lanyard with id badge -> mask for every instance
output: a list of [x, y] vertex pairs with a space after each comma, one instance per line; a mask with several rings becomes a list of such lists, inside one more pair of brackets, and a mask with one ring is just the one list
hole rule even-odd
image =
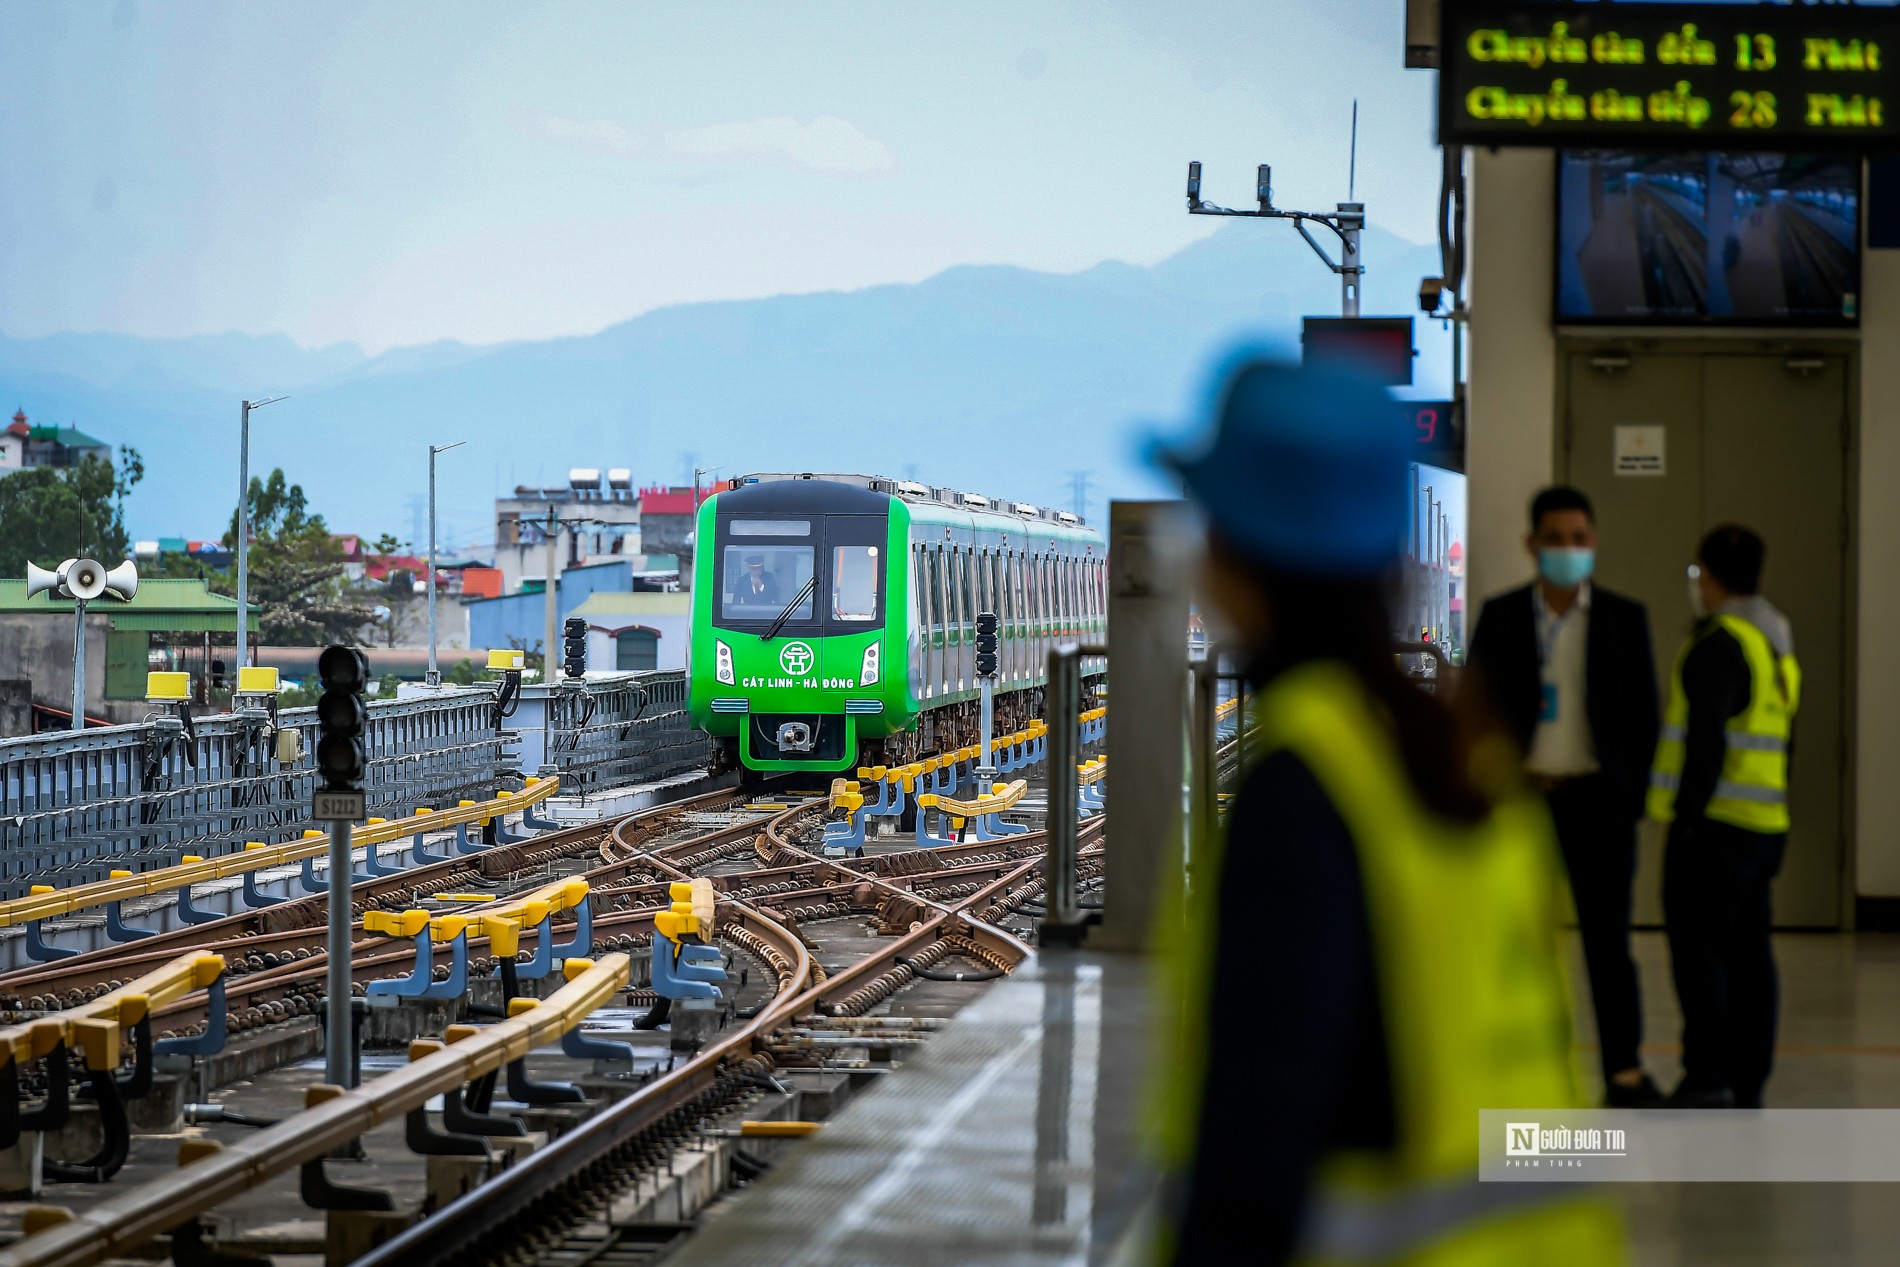
[[1551, 647], [1560, 626], [1577, 611], [1575, 607], [1562, 614], [1551, 613], [1542, 605], [1540, 596], [1538, 619], [1534, 620], [1537, 643], [1540, 685], [1540, 700], [1537, 720], [1539, 724], [1555, 723], [1559, 716], [1559, 685], [1547, 679]]

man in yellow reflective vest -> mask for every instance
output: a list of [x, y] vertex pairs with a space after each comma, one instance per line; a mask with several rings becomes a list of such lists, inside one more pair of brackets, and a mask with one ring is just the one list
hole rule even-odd
[[1780, 868], [1790, 827], [1788, 771], [1792, 721], [1800, 700], [1800, 675], [1788, 620], [1757, 592], [1766, 551], [1761, 538], [1747, 528], [1728, 524], [1705, 537], [1690, 572], [1690, 600], [1700, 620], [1676, 661], [1648, 798], [1648, 816], [1669, 825], [1663, 894], [1673, 976], [1683, 1015], [1683, 1080], [1669, 1099], [1675, 1107], [1759, 1107], [1772, 1064], [1778, 1009], [1777, 974], [1771, 944], [1771, 883]]
[[1179, 1019], [1178, 1046], [1159, 1065], [1157, 1144], [1167, 1175], [1166, 1226], [1157, 1258], [1176, 1264], [1405, 1264], [1409, 1267], [1612, 1267], [1623, 1260], [1620, 1224], [1600, 1194], [1562, 1183], [1481, 1181], [1482, 1109], [1561, 1110], [1579, 1105], [1559, 938], [1565, 895], [1559, 858], [1543, 801], [1524, 786], [1510, 742], [1404, 677], [1396, 664], [1385, 582], [1406, 554], [1407, 439], [1388, 393], [1368, 381], [1241, 357], [1222, 377], [1211, 442], [1162, 454], [1206, 516], [1209, 540], [1203, 594], [1256, 688], [1255, 759], [1231, 805], [1225, 839], [1197, 854], [1185, 900], [1164, 904], [1164, 1006]]

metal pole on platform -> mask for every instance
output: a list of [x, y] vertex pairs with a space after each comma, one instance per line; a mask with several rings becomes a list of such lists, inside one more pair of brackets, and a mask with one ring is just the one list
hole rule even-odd
[[1207, 659], [1189, 664], [1192, 684], [1190, 703], [1191, 738], [1190, 747], [1189, 801], [1192, 816], [1186, 852], [1188, 870], [1193, 873], [1201, 860], [1210, 858], [1215, 834], [1218, 830], [1218, 803], [1216, 741], [1218, 678], [1218, 657], [1211, 652]]
[[76, 627], [74, 644], [73, 693], [72, 716], [70, 730], [79, 731], [85, 730], [85, 628], [86, 600], [75, 598]]
[[351, 823], [334, 820], [330, 825], [330, 842], [328, 883], [327, 984], [325, 1078], [329, 1084], [348, 1088], [354, 1085], [353, 1048], [351, 945], [353, 924], [350, 895], [353, 871]]
[[236, 639], [236, 670], [242, 670], [247, 664], [248, 635], [247, 622], [249, 507], [248, 491], [249, 479], [248, 459], [250, 414], [254, 410], [279, 401], [286, 397], [276, 397], [255, 401], [241, 400], [240, 437], [240, 483], [237, 509], [235, 555], [237, 620]]
[[245, 666], [247, 647], [247, 619], [248, 505], [248, 452], [249, 418], [253, 405], [248, 399], [241, 402], [239, 486], [235, 535], [236, 602], [237, 608], [235, 664], [239, 671]]
[[1050, 931], [1072, 934], [1079, 922], [1079, 897], [1077, 892], [1078, 806], [1075, 786], [1079, 716], [1079, 649], [1075, 643], [1064, 643], [1051, 648], [1048, 657], [1048, 683], [1046, 710], [1048, 715], [1047, 812], [1046, 920], [1043, 926], [1045, 943]]
[[[556, 592], [556, 576], [560, 522], [554, 507], [550, 504], [546, 529], [547, 543], [545, 597], [545, 628], [541, 682], [544, 687], [552, 687], [555, 680], [554, 668], [558, 643], [559, 622]], [[551, 710], [553, 698], [550, 693], [547, 707]]]
[[1357, 318], [1360, 314], [1360, 293], [1363, 270], [1361, 250], [1361, 240], [1365, 217], [1364, 204], [1356, 202], [1337, 203], [1337, 215], [1339, 231], [1343, 241], [1343, 257], [1339, 272], [1341, 283], [1342, 317]]
[[436, 460], [437, 455], [465, 443], [457, 440], [449, 445], [429, 445], [429, 529], [427, 579], [428, 653], [426, 685], [439, 687], [441, 680], [437, 659], [437, 497]]
[[980, 715], [981, 749], [976, 775], [979, 785], [977, 792], [978, 797], [988, 795], [992, 784], [998, 773], [993, 763], [992, 753], [994, 680], [986, 675], [979, 679], [980, 693]]

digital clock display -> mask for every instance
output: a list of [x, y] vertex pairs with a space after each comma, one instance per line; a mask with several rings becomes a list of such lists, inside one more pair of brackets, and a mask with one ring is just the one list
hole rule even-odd
[[1900, 8], [1710, 4], [1575, 4], [1445, 0], [1442, 19], [1439, 128], [1441, 144], [1777, 150], [1868, 149], [1900, 140]]

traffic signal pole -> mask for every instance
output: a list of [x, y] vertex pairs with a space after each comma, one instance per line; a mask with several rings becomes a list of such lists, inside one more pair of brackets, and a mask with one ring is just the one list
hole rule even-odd
[[331, 821], [328, 877], [327, 988], [325, 1063], [325, 1081], [333, 1086], [353, 1087], [355, 1083], [351, 945], [353, 924], [351, 898], [353, 867], [352, 848], [353, 825], [347, 821]]
[[366, 818], [366, 795], [362, 787], [367, 764], [364, 734], [367, 717], [363, 699], [369, 672], [366, 656], [356, 648], [332, 645], [319, 656], [317, 671], [322, 690], [317, 705], [320, 736], [315, 755], [320, 785], [313, 796], [312, 819], [330, 824], [325, 1019], [325, 1078], [329, 1084], [350, 1089], [357, 1083], [357, 1070], [351, 947], [352, 943], [353, 823]]
[[998, 649], [999, 621], [995, 612], [983, 611], [976, 615], [975, 667], [979, 682], [980, 698], [979, 726], [981, 735], [979, 763], [975, 773], [979, 797], [988, 795], [998, 773], [993, 763], [993, 694], [995, 679], [999, 670]]

